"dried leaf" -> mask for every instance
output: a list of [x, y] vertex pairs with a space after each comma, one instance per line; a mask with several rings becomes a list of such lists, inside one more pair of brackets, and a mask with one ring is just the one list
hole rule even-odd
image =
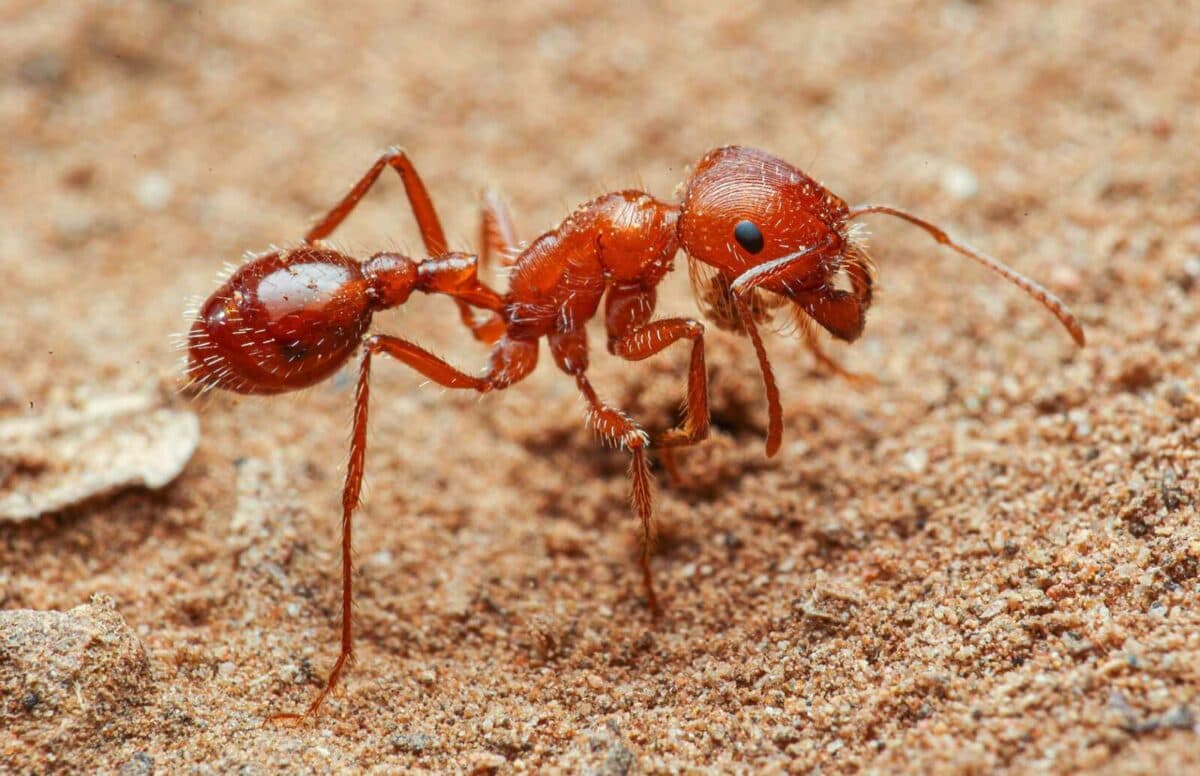
[[0, 519], [25, 520], [51, 513], [95, 497], [136, 486], [158, 489], [175, 480], [194, 452], [199, 442], [199, 421], [193, 412], [163, 407], [157, 398], [148, 394], [95, 397], [79, 407], [53, 410], [39, 415], [0, 421]]

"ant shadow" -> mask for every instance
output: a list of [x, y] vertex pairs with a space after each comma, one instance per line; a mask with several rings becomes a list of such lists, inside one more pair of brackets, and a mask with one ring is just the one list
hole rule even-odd
[[[734, 390], [714, 390], [710, 396], [710, 435], [697, 445], [672, 450], [675, 460], [684, 466], [686, 473], [677, 482], [670, 477], [662, 450], [651, 448], [651, 468], [659, 487], [693, 503], [712, 502], [745, 475], [770, 469], [775, 464], [763, 456], [761, 446], [766, 434], [766, 426], [756, 399]], [[546, 424], [523, 433], [514, 440], [535, 457], [561, 460], [566, 467], [584, 467], [581, 478], [626, 478], [628, 474], [628, 456], [624, 451], [599, 443], [593, 434], [572, 415], [569, 419]], [[636, 381], [624, 389], [615, 405], [623, 408], [645, 428], [652, 438], [666, 430], [681, 426], [684, 414], [677, 400], [668, 397], [646, 399], [647, 395], [656, 396], [662, 392], [647, 390], [644, 383]], [[696, 466], [687, 465], [699, 455]]]

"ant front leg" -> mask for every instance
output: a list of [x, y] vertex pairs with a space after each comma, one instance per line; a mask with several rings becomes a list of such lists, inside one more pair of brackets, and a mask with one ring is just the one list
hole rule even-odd
[[669, 448], [695, 444], [707, 438], [710, 426], [707, 377], [704, 353], [704, 325], [698, 321], [688, 318], [668, 318], [649, 321], [655, 305], [655, 291], [638, 286], [613, 287], [606, 298], [606, 321], [609, 337], [608, 349], [613, 354], [630, 361], [639, 361], [658, 354], [677, 341], [690, 338], [692, 346], [684, 408], [685, 416], [681, 427], [669, 430], [653, 441], [655, 446]]
[[[771, 458], [778, 452], [782, 441], [782, 409], [779, 390], [761, 337], [748, 302], [749, 297], [755, 289], [772, 284], [786, 284], [798, 270], [803, 271], [811, 261], [811, 254], [824, 250], [833, 242], [828, 236], [822, 242], [768, 262], [754, 266], [740, 274], [730, 285], [730, 291], [736, 308], [745, 330], [752, 342], [760, 366], [768, 401], [768, 431], [766, 443], [766, 455]], [[806, 311], [824, 325], [827, 325], [806, 307]]]
[[805, 345], [816, 362], [831, 373], [858, 387], [870, 387], [878, 385], [878, 381], [874, 376], [849, 370], [831, 356], [826, 353], [821, 344], [814, 320], [809, 315], [797, 313], [794, 318]]
[[585, 374], [588, 364], [586, 330], [582, 328], [549, 335], [549, 346], [557, 364], [566, 373], [572, 375], [587, 404], [587, 421], [606, 442], [623, 447], [631, 452], [630, 474], [632, 483], [631, 500], [642, 529], [640, 565], [647, 602], [653, 616], [657, 619], [661, 613], [652, 577], [651, 561], [655, 536], [650, 475], [646, 452], [650, 438], [626, 413], [602, 402]]

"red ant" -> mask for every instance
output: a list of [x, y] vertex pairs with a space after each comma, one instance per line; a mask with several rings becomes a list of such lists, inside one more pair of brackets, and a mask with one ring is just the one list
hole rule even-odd
[[[476, 257], [448, 251], [442, 228], [424, 185], [403, 151], [389, 150], [305, 237], [302, 247], [259, 254], [233, 274], [201, 308], [189, 335], [188, 376], [201, 389], [217, 387], [241, 393], [274, 394], [309, 386], [333, 374], [361, 347], [349, 464], [342, 497], [342, 621], [340, 654], [325, 684], [304, 714], [314, 713], [337, 682], [351, 653], [351, 518], [359, 499], [364, 467], [370, 367], [375, 355], [396, 357], [440, 385], [486, 392], [503, 389], [529, 375], [536, 366], [540, 338], [545, 337], [557, 365], [574, 379], [587, 404], [587, 419], [605, 440], [631, 451], [632, 504], [641, 524], [641, 572], [650, 610], [659, 613], [650, 567], [653, 532], [648, 447], [670, 450], [702, 441], [710, 431], [702, 323], [689, 317], [652, 320], [658, 286], [681, 248], [687, 255], [698, 299], [713, 322], [748, 334], [755, 349], [768, 399], [767, 455], [775, 455], [783, 438], [780, 396], [758, 329], [780, 306], [788, 304], [818, 361], [847, 375], [819, 349], [812, 322], [847, 343], [860, 337], [872, 298], [875, 269], [849, 222], [872, 213], [895, 216], [922, 228], [940, 243], [983, 264], [1026, 291], [1054, 314], [1081, 347], [1085, 342], [1082, 327], [1055, 295], [1003, 264], [951, 239], [940, 228], [904, 211], [881, 205], [850, 206], [798, 169], [764, 152], [730, 145], [704, 155], [683, 188], [682, 203], [672, 204], [635, 189], [607, 194], [586, 203], [555, 228], [523, 247], [517, 242], [509, 215], [496, 197], [484, 200], [481, 255], [499, 252], [512, 268], [509, 292], [502, 297], [478, 280]], [[602, 402], [587, 378], [588, 352], [585, 326], [604, 301], [608, 352], [629, 361], [650, 358], [681, 339], [692, 343], [683, 423], [652, 438], [625, 413]], [[400, 173], [430, 258], [419, 262], [394, 253], [378, 253], [363, 262], [315, 244], [333, 232], [388, 166]], [[416, 290], [451, 295], [476, 338], [493, 345], [487, 369], [478, 377], [466, 374], [411, 342], [387, 335], [366, 335], [374, 311], [401, 305]], [[477, 318], [474, 307], [492, 313]]]

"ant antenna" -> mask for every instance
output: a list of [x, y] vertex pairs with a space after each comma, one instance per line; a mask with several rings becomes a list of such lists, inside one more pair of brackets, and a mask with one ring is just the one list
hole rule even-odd
[[1078, 346], [1084, 347], [1085, 337], [1081, 324], [1067, 309], [1065, 305], [1058, 297], [1038, 283], [995, 259], [951, 238], [940, 228], [908, 212], [889, 206], [868, 204], [852, 208], [848, 213], [846, 220], [874, 213], [890, 215], [906, 221], [926, 231], [939, 243], [947, 246], [959, 253], [978, 262], [1022, 289], [1050, 311], [1068, 331]]

